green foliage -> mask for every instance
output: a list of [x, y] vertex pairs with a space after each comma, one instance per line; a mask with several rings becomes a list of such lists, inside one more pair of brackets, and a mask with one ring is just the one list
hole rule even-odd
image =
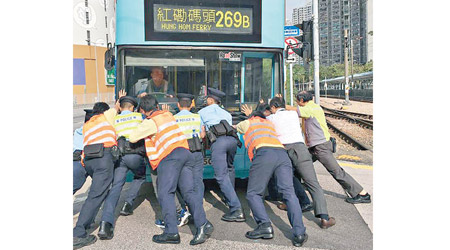
[[[344, 64], [334, 64], [330, 66], [320, 66], [320, 80], [327, 79], [335, 78], [337, 77], [344, 76], [345, 75], [345, 71]], [[373, 61], [371, 61], [363, 65], [361, 64], [353, 64], [353, 74], [363, 73], [364, 72], [373, 71]], [[351, 75], [351, 65], [349, 65], [348, 74]]]
[[[344, 64], [334, 64], [330, 66], [323, 66], [321, 65], [319, 70], [320, 80], [333, 78], [340, 77], [345, 75]], [[293, 67], [293, 78], [294, 82], [308, 82], [309, 80], [313, 80], [313, 76], [314, 68], [313, 63], [310, 63], [309, 70], [309, 76], [307, 73], [304, 66], [296, 64]], [[353, 74], [363, 73], [364, 72], [373, 71], [373, 61], [370, 61], [364, 65], [360, 64], [353, 64]], [[286, 68], [286, 88], [287, 86], [286, 93], [287, 97], [286, 99], [289, 104], [290, 98], [290, 84], [289, 65]], [[349, 65], [348, 73], [351, 77], [351, 66]], [[294, 97], [298, 90], [294, 86]]]

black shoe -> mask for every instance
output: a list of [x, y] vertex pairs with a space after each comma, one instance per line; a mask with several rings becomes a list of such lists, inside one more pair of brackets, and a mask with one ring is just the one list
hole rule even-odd
[[295, 236], [292, 241], [293, 245], [297, 247], [301, 247], [307, 240], [308, 239], [308, 235], [306, 233], [302, 235]]
[[225, 214], [221, 217], [222, 220], [230, 222], [244, 222], [245, 220], [244, 212], [243, 214], [241, 207], [233, 212], [229, 212]]
[[366, 193], [365, 195], [361, 195], [359, 194], [356, 196], [352, 198], [346, 198], [346, 202], [354, 204], [361, 203], [371, 203], [371, 198], [370, 194]]
[[198, 227], [197, 232], [193, 239], [190, 241], [190, 245], [195, 245], [203, 243], [209, 238], [214, 230], [214, 228], [212, 224], [208, 221], [206, 223], [199, 228]]
[[114, 235], [113, 230], [114, 232], [114, 229], [111, 223], [105, 221], [101, 221], [99, 229], [98, 234], [97, 234], [101, 241], [102, 240], [107, 240], [112, 239]]
[[162, 244], [179, 244], [180, 242], [180, 237], [178, 233], [174, 234], [163, 233], [159, 235], [154, 235], [152, 239], [153, 241], [154, 242]]
[[302, 208], [302, 213], [305, 213], [313, 210], [314, 208], [314, 207], [310, 202], [309, 204], [303, 207]]
[[257, 239], [261, 238], [266, 239], [272, 239], [274, 235], [273, 233], [273, 229], [271, 225], [271, 223], [262, 223], [258, 225], [258, 226], [255, 230], [251, 231], [248, 231], [245, 236], [248, 238], [253, 239]]
[[133, 214], [132, 207], [132, 205], [126, 202], [125, 202], [120, 212], [120, 215], [127, 216]]
[[73, 237], [73, 249], [78, 249], [83, 247], [86, 246], [90, 245], [96, 242], [97, 238], [95, 235], [88, 235], [87, 237], [83, 238]]
[[274, 202], [277, 201], [282, 201], [282, 198], [280, 197], [273, 197], [269, 195], [267, 196], [265, 196], [265, 200]]

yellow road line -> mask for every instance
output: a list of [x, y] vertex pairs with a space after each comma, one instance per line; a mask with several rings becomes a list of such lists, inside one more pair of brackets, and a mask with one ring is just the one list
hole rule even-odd
[[373, 166], [367, 165], [349, 164], [351, 163], [339, 163], [339, 165], [347, 167], [349, 167], [357, 169], [364, 169], [373, 170]]

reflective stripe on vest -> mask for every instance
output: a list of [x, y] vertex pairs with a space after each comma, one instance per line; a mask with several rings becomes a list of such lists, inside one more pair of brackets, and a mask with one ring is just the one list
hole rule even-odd
[[200, 136], [200, 132], [201, 120], [200, 115], [196, 114], [190, 114], [188, 115], [179, 115], [175, 116], [176, 121], [188, 139], [194, 138], [193, 137], [194, 132], [199, 138]]
[[248, 149], [248, 153], [250, 160], [253, 160], [255, 148], [263, 143], [265, 147], [266, 146], [281, 147], [283, 146], [279, 140], [278, 140], [276, 132], [274, 126], [270, 121], [257, 117], [253, 117], [249, 119], [250, 124], [248, 129], [244, 135], [245, 145]]
[[[83, 147], [89, 145], [102, 143], [106, 147], [111, 147], [117, 144], [116, 137], [116, 133], [114, 127], [108, 122], [103, 114], [99, 114], [101, 115], [96, 115], [90, 118], [89, 121], [84, 124], [82, 129], [83, 133]], [[85, 167], [84, 160], [84, 150], [81, 156], [81, 164]]]
[[127, 139], [129, 139], [129, 135], [133, 130], [137, 128], [137, 127], [142, 121], [142, 115], [139, 113], [133, 112], [128, 114], [122, 115], [117, 115], [114, 119], [114, 127], [116, 131], [118, 137], [124, 136]]
[[161, 161], [175, 149], [181, 147], [189, 150], [189, 148], [186, 137], [182, 130], [176, 122], [175, 118], [170, 112], [166, 111], [156, 111], [147, 119], [152, 119], [156, 123], [157, 129], [156, 134], [151, 137], [145, 138], [145, 142], [146, 152], [151, 165], [152, 169], [156, 169]]
[[98, 115], [92, 117], [89, 121], [84, 124], [83, 129], [83, 134], [84, 138], [83, 142], [83, 146], [94, 144], [103, 143], [104, 147], [112, 147], [113, 145], [117, 145], [116, 138], [116, 134], [115, 130], [113, 126], [107, 122], [106, 117], [102, 114]]

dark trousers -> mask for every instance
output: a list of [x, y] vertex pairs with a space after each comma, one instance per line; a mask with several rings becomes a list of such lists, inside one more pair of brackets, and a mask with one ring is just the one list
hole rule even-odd
[[[294, 189], [296, 195], [299, 200], [300, 206], [303, 208], [308, 205], [312, 203], [311, 202], [304, 189], [303, 186], [298, 178], [294, 175], [293, 179], [293, 183]], [[268, 187], [269, 196], [273, 198], [274, 200], [281, 199], [282, 197], [280, 193], [278, 191], [277, 184], [276, 186], [277, 181], [275, 176], [271, 176], [273, 177], [269, 180]]]
[[218, 183], [221, 190], [225, 197], [228, 201], [230, 208], [230, 212], [232, 212], [242, 207], [234, 189], [235, 181], [235, 174], [234, 167], [233, 163], [237, 148], [237, 142], [235, 138], [230, 136], [220, 136], [211, 146], [211, 161], [213, 166], [214, 172], [214, 176]]
[[336, 160], [332, 152], [332, 144], [330, 140], [326, 142], [309, 148], [309, 152], [319, 160], [322, 164], [333, 177], [353, 198], [360, 193], [364, 189], [352, 176], [347, 173], [340, 166]]
[[197, 199], [202, 200], [203, 200], [204, 194], [203, 172], [204, 167], [203, 162], [203, 156], [202, 152], [196, 152], [192, 153], [194, 160], [193, 174], [194, 176], [194, 193], [198, 195]]
[[73, 161], [73, 194], [75, 194], [84, 184], [88, 175], [84, 167], [82, 166], [80, 161]]
[[[176, 197], [175, 202], [177, 214], [178, 214], [182, 211], [181, 210], [186, 208], [186, 204], [182, 197], [181, 196], [181, 192], [180, 194], [178, 187], [177, 190], [175, 194]], [[157, 188], [157, 184], [156, 186], [157, 180], [157, 171], [152, 169], [151, 170], [151, 176], [153, 189], [155, 190], [155, 195], [158, 200]], [[157, 215], [155, 213], [155, 219], [157, 219]]]
[[255, 220], [257, 224], [271, 222], [265, 210], [263, 202], [263, 197], [265, 189], [272, 175], [276, 175], [278, 190], [283, 194], [283, 200], [287, 206], [289, 220], [292, 227], [292, 231], [295, 237], [296, 236], [304, 234], [306, 230], [302, 220], [302, 213], [299, 201], [295, 194], [292, 179], [293, 181], [293, 174], [291, 162], [285, 150], [280, 148], [261, 147], [257, 150], [250, 169], [247, 191], [247, 199]]
[[114, 163], [113, 158], [109, 150], [105, 149], [103, 157], [87, 160], [85, 162], [85, 169], [92, 179], [91, 187], [86, 200], [82, 207], [75, 227], [73, 230], [73, 237], [78, 237], [83, 238], [87, 236], [86, 230], [89, 225], [94, 222], [94, 220], [102, 203], [105, 199], [108, 193], [109, 188], [113, 179]]
[[198, 228], [206, 223], [206, 216], [203, 207], [203, 199], [199, 200], [194, 191], [194, 160], [193, 156], [189, 150], [182, 148], [177, 148], [160, 162], [157, 168], [157, 187], [158, 197], [165, 223], [165, 227], [164, 232], [173, 234], [178, 233], [175, 200], [175, 193], [178, 185], [181, 193], [188, 206], [189, 210], [193, 217], [195, 226]]
[[134, 177], [127, 195], [126, 201], [132, 205], [134, 200], [137, 196], [141, 186], [145, 181], [145, 170], [144, 157], [140, 155], [136, 154], [128, 154], [121, 157], [118, 166], [114, 170], [114, 175], [113, 179], [112, 186], [108, 194], [104, 203], [103, 209], [102, 220], [110, 223], [114, 225], [114, 212], [118, 202], [123, 187], [126, 181], [126, 176], [129, 169], [134, 173]]
[[311, 156], [306, 147], [304, 143], [300, 143], [286, 144], [284, 145], [290, 158], [294, 168], [298, 176], [304, 180], [305, 184], [311, 195], [314, 202], [314, 212], [316, 217], [320, 217], [320, 214], [328, 215], [327, 205], [323, 190], [320, 185], [318, 181], [317, 176], [315, 172], [313, 162]]

